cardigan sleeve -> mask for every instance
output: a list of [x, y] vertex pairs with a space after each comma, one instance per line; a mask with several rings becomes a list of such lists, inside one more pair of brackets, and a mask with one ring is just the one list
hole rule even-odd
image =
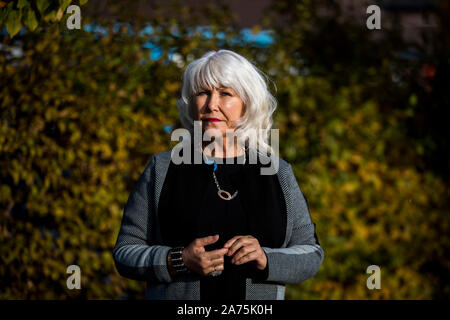
[[299, 283], [312, 277], [316, 274], [324, 258], [324, 252], [318, 241], [315, 230], [315, 225], [311, 219], [306, 200], [299, 187], [293, 172], [292, 168], [289, 164], [284, 178], [281, 182], [285, 193], [286, 206], [288, 211], [287, 223], [292, 225], [292, 232], [285, 248], [271, 248], [263, 247], [267, 257], [268, 265], [268, 277], [264, 280], [269, 281], [292, 284]]
[[155, 163], [156, 159], [154, 155], [139, 178], [129, 197], [125, 207], [121, 225], [116, 244], [113, 250], [113, 258], [117, 269], [120, 275], [132, 279], [153, 282], [171, 282], [172, 280], [167, 267], [167, 257], [170, 247], [156, 244], [157, 243], [149, 243], [149, 239], [154, 239], [153, 231], [154, 227], [153, 207], [151, 202], [155, 177]]

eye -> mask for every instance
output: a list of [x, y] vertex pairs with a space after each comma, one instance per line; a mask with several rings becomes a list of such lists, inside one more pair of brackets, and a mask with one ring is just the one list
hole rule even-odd
[[206, 91], [201, 91], [197, 93], [196, 96], [199, 96], [204, 94], [208, 94], [208, 92]]
[[221, 92], [222, 95], [231, 96], [231, 93], [224, 91]]

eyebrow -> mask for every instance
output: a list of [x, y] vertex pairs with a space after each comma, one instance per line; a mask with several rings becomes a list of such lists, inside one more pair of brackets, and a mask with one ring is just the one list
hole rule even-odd
[[216, 89], [223, 90], [229, 90], [233, 92], [235, 91], [231, 88], [229, 87], [220, 87]]
[[[229, 90], [233, 92], [235, 91], [231, 88], [229, 87], [219, 87], [215, 89], [222, 90]], [[202, 91], [203, 89], [203, 91], [208, 90], [212, 90], [208, 88], [201, 88], [198, 90]]]

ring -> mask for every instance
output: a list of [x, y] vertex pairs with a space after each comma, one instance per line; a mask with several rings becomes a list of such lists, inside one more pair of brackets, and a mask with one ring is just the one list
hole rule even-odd
[[215, 277], [216, 276], [218, 276], [223, 272], [216, 270], [216, 266], [213, 267], [214, 269], [215, 270], [208, 275]]

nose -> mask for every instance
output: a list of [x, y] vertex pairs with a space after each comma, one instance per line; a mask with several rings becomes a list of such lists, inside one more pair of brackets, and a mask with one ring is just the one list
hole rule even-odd
[[219, 109], [219, 94], [214, 89], [211, 93], [207, 102], [208, 109], [211, 111], [218, 111]]

